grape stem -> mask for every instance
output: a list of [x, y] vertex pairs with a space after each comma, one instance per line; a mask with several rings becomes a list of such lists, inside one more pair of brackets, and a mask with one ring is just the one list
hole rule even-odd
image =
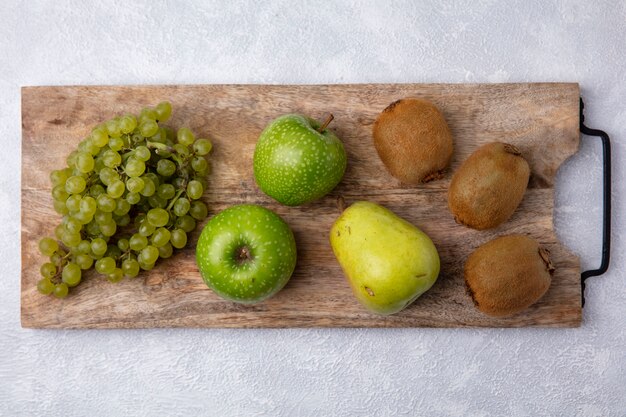
[[163, 150], [167, 151], [171, 153], [175, 152], [174, 148], [162, 143], [146, 141], [146, 147], [151, 148], [159, 150]]
[[169, 204], [166, 208], [167, 211], [171, 210], [173, 206], [175, 203], [185, 190], [185, 187], [182, 187], [177, 193]]

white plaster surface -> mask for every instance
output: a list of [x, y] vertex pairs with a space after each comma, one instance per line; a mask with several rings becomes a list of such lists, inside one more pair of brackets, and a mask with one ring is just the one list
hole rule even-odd
[[[624, 263], [626, 122], [626, 3], [622, 1], [496, 1], [338, 2], [292, 1], [259, 2], [151, 1], [5, 1], [0, 4], [0, 260], [0, 416], [240, 416], [355, 415], [494, 416], [626, 416], [626, 268]], [[565, 330], [531, 329], [425, 329], [197, 330], [181, 329], [98, 331], [48, 331], [21, 329], [19, 320], [20, 222], [20, 85], [180, 83], [492, 82], [573, 81], [581, 83], [589, 126], [604, 128], [613, 138], [614, 186], [612, 269], [606, 275], [589, 280], [583, 327]], [[596, 140], [583, 138], [581, 149], [559, 172], [555, 218], [559, 237], [581, 256], [584, 269], [599, 265], [600, 245], [601, 148]]]

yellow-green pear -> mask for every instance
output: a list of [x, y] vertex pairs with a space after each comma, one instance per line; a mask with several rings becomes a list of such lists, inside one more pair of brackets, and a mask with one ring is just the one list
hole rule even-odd
[[385, 315], [397, 313], [406, 307], [434, 285], [440, 270], [440, 260], [436, 247], [428, 236], [416, 227], [384, 207], [371, 202], [361, 201], [353, 204], [345, 210], [332, 226], [330, 236], [330, 242], [335, 255], [341, 266], [356, 297], [366, 308], [375, 313]]

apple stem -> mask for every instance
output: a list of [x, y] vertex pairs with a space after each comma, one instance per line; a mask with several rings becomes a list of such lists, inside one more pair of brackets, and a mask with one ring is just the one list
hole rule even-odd
[[330, 112], [327, 118], [324, 122], [317, 130], [319, 133], [323, 133], [327, 126], [331, 123], [334, 118], [334, 115], [331, 113]]
[[241, 264], [242, 264], [252, 259], [252, 257], [249, 248], [245, 246], [243, 246], [238, 249], [236, 256], [237, 256], [237, 261]]

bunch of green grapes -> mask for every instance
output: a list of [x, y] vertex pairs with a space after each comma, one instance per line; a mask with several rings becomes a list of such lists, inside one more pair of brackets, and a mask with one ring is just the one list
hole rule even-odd
[[42, 276], [37, 285], [39, 292], [65, 298], [70, 288], [80, 284], [83, 271], [93, 268], [112, 282], [118, 282], [124, 277], [136, 277], [141, 270], [151, 270], [159, 258], [169, 258], [175, 250], [186, 246], [189, 233], [207, 216], [207, 206], [200, 200], [207, 186], [208, 163], [205, 157], [211, 150], [213, 144], [207, 139], [197, 139], [189, 129], [181, 128], [176, 132], [159, 124], [171, 116], [171, 104], [164, 101], [153, 108], [144, 108], [138, 117], [130, 114], [107, 121], [95, 127], [87, 138], [67, 158], [67, 167], [50, 173], [54, 209], [64, 217], [54, 231], [56, 239], [45, 237], [39, 241], [40, 252], [50, 259], [39, 268]]

